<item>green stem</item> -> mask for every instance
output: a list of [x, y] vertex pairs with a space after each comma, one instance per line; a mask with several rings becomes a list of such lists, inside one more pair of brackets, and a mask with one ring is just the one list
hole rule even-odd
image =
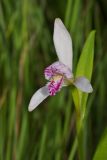
[[41, 143], [40, 148], [38, 160], [42, 160], [43, 158], [44, 153], [45, 149], [45, 146], [47, 134], [47, 126], [45, 124], [43, 131], [41, 139], [41, 141], [40, 145]]
[[73, 160], [77, 149], [77, 143], [78, 145], [77, 136], [75, 139], [72, 147], [71, 150], [68, 160]]

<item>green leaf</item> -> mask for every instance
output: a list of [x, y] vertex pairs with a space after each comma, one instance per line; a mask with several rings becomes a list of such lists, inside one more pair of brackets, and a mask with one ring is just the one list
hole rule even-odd
[[[81, 160], [85, 160], [85, 151], [84, 153], [85, 148], [84, 137], [84, 132], [82, 127], [83, 123], [83, 120], [85, 115], [86, 101], [87, 103], [88, 94], [82, 92], [76, 88], [75, 87], [72, 91], [73, 98], [75, 105], [77, 117], [76, 126], [77, 128], [78, 142], [79, 159]], [[94, 51], [94, 43], [95, 35], [95, 31], [92, 31], [86, 41], [80, 57], [77, 67], [75, 77], [78, 77], [83, 76], [90, 80], [91, 80], [92, 73], [93, 67]]]
[[107, 129], [106, 129], [102, 137], [98, 146], [94, 155], [93, 160], [107, 160]]
[[[92, 31], [89, 35], [89, 36], [86, 41], [84, 47], [80, 56], [79, 63], [78, 61], [76, 72], [75, 77], [78, 77], [83, 76], [90, 80], [91, 80], [92, 73], [93, 67], [94, 51], [94, 43], [95, 35], [95, 31]], [[80, 110], [80, 107], [82, 107], [82, 112], [84, 108], [85, 110], [86, 103], [88, 96], [89, 95], [80, 91], [78, 91], [78, 94], [76, 93], [77, 91], [76, 87], [73, 91], [73, 95], [74, 103], [79, 105], [75, 107], [77, 108], [76, 109]], [[76, 103], [77, 99], [76, 101], [77, 97], [79, 98], [78, 103]], [[79, 97], [78, 95], [79, 93]]]
[[90, 81], [91, 79], [93, 67], [94, 50], [94, 43], [95, 35], [95, 31], [92, 31], [89, 35], [89, 36], [86, 41], [84, 47], [82, 51], [82, 53], [79, 60], [77, 67], [76, 74], [76, 76], [84, 76], [82, 75], [86, 76]]

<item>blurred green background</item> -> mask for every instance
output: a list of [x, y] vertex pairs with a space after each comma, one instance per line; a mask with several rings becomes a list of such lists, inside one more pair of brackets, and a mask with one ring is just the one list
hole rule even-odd
[[[0, 0], [0, 160], [65, 160], [69, 159], [70, 160], [74, 159], [78, 160], [78, 147], [75, 143], [76, 131], [75, 123], [76, 117], [74, 105], [72, 100], [71, 89], [68, 87], [62, 89], [56, 96], [48, 98], [31, 113], [28, 112], [28, 106], [31, 97], [35, 91], [46, 83], [43, 72], [45, 67], [46, 67], [58, 59], [57, 58], [53, 42], [53, 26], [55, 17], [60, 17], [68, 29], [72, 37], [74, 54], [73, 63], [74, 72], [85, 41], [92, 29], [96, 29], [95, 51], [93, 77], [92, 75], [92, 84], [95, 91], [89, 95], [87, 106], [87, 116], [84, 129], [84, 151], [86, 160], [91, 160], [95, 152], [97, 144], [98, 144], [102, 134], [107, 125], [107, 95], [106, 91], [107, 87], [107, 1], [103, 0], [59, 0], [13, 0]], [[87, 65], [87, 71], [90, 66]], [[106, 160], [105, 158], [100, 160]]]

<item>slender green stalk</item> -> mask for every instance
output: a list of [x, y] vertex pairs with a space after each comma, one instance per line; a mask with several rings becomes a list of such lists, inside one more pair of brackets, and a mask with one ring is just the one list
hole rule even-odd
[[27, 123], [28, 124], [27, 118], [27, 114], [25, 111], [23, 118], [23, 122], [21, 127], [20, 136], [18, 140], [18, 144], [16, 156], [16, 160], [23, 159], [23, 153], [25, 153], [26, 146], [25, 145], [27, 142], [27, 137], [28, 139], [26, 132], [27, 134], [28, 129], [27, 129], [28, 127]]
[[13, 155], [11, 154], [13, 154], [12, 150], [12, 146], [13, 144], [12, 143], [14, 139], [14, 132], [15, 118], [15, 107], [16, 93], [16, 88], [13, 88], [13, 89], [10, 96], [10, 102], [9, 111], [10, 113], [8, 123], [9, 127], [8, 128], [8, 138], [7, 145], [6, 156], [6, 160], [11, 160]]
[[73, 143], [70, 153], [68, 160], [74, 160], [75, 154], [77, 149], [78, 143], [77, 137], [76, 137]]
[[61, 138], [62, 140], [61, 135], [62, 137], [61, 132], [61, 121], [60, 116], [57, 122], [56, 129], [56, 134], [55, 143], [56, 149], [55, 160], [61, 160], [62, 158], [61, 145]]
[[81, 0], [75, 0], [74, 2], [72, 14], [70, 26], [71, 26], [71, 33], [72, 33], [76, 31], [76, 27], [75, 27], [77, 24], [79, 18], [81, 6], [82, 4]]
[[45, 152], [46, 146], [45, 148], [46, 144], [45, 146], [47, 135], [47, 126], [45, 124], [44, 126], [41, 138], [40, 146], [38, 156], [38, 160], [42, 160]]
[[67, 0], [66, 10], [65, 15], [65, 22], [66, 26], [69, 26], [69, 22], [72, 14], [71, 10], [72, 11], [73, 4], [73, 0]]

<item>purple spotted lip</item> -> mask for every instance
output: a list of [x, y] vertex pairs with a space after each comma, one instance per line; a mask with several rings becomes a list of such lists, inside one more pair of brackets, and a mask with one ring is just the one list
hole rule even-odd
[[73, 74], [72, 74], [70, 69], [65, 65], [62, 63], [58, 61], [54, 63], [45, 69], [44, 74], [46, 79], [50, 81], [47, 83], [47, 85], [49, 92], [50, 96], [56, 95], [55, 94], [59, 91], [60, 91], [61, 88], [65, 85], [66, 85], [66, 80], [69, 79], [73, 78]]

